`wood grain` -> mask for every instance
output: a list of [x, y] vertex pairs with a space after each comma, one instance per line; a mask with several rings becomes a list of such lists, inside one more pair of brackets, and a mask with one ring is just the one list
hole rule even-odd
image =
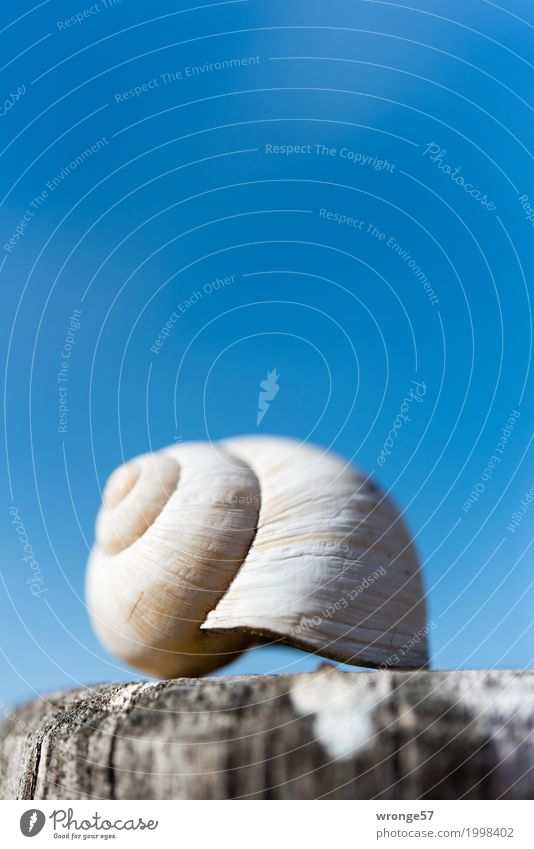
[[0, 728], [0, 797], [21, 799], [223, 799], [246, 798], [277, 799], [485, 799], [534, 797], [534, 671], [389, 672], [341, 672], [329, 668], [307, 675], [224, 677], [96, 686], [47, 696], [13, 711]]

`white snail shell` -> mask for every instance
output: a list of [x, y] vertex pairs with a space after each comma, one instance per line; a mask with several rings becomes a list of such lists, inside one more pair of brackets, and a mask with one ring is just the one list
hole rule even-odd
[[107, 483], [87, 575], [87, 599], [93, 625], [106, 647], [126, 662], [150, 674], [168, 677], [199, 675], [221, 667], [262, 637], [268, 637], [344, 662], [368, 666], [420, 667], [427, 664], [426, 618], [420, 566], [406, 527], [390, 500], [354, 466], [317, 447], [278, 437], [241, 437], [218, 443], [186, 443], [139, 457], [115, 471]]

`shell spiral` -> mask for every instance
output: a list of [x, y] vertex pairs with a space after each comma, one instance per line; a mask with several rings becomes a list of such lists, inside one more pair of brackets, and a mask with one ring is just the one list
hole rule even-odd
[[223, 666], [260, 639], [275, 639], [339, 661], [367, 666], [421, 667], [427, 663], [426, 616], [419, 561], [405, 524], [390, 500], [364, 474], [338, 456], [311, 445], [275, 437], [241, 437], [218, 443], [185, 443], [139, 457], [117, 469], [107, 481], [96, 525], [96, 540], [89, 559], [86, 588], [89, 612], [95, 629], [105, 646], [122, 660], [150, 674], [167, 677], [200, 675]]

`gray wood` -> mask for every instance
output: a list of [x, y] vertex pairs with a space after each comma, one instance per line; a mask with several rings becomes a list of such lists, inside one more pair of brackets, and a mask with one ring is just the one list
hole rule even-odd
[[534, 671], [389, 672], [340, 672], [330, 667], [308, 675], [224, 677], [96, 686], [50, 695], [15, 710], [0, 728], [0, 797], [22, 799], [219, 799], [240, 798], [285, 799], [451, 799], [534, 798]]

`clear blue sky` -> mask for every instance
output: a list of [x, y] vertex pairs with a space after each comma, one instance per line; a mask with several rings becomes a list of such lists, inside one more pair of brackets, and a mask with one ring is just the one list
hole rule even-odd
[[[534, 186], [532, 176], [532, 7], [528, 1], [439, 0], [403, 6], [397, 2], [252, 0], [204, 4], [89, 1], [29, 3], [23, 0], [0, 11], [3, 62], [0, 119], [2, 353], [6, 415], [2, 464], [0, 696], [6, 705], [50, 689], [133, 676], [105, 653], [92, 633], [83, 600], [84, 571], [102, 484], [121, 459], [173, 442], [253, 432], [284, 434], [330, 446], [372, 472], [405, 511], [426, 569], [433, 666], [440, 668], [532, 665], [532, 448], [531, 316], [528, 289], [533, 269]], [[310, 670], [318, 659], [280, 646], [246, 654], [233, 668], [240, 672]], [[413, 380], [427, 386], [422, 403], [412, 403], [389, 455], [379, 455]], [[274, 368], [279, 374], [279, 393], [257, 429], [258, 384]], [[152, 349], [163, 325], [176, 309], [180, 316], [156, 354]], [[39, 569], [21, 560], [20, 527], [24, 529]], [[80, 318], [69, 340], [69, 320]]]

